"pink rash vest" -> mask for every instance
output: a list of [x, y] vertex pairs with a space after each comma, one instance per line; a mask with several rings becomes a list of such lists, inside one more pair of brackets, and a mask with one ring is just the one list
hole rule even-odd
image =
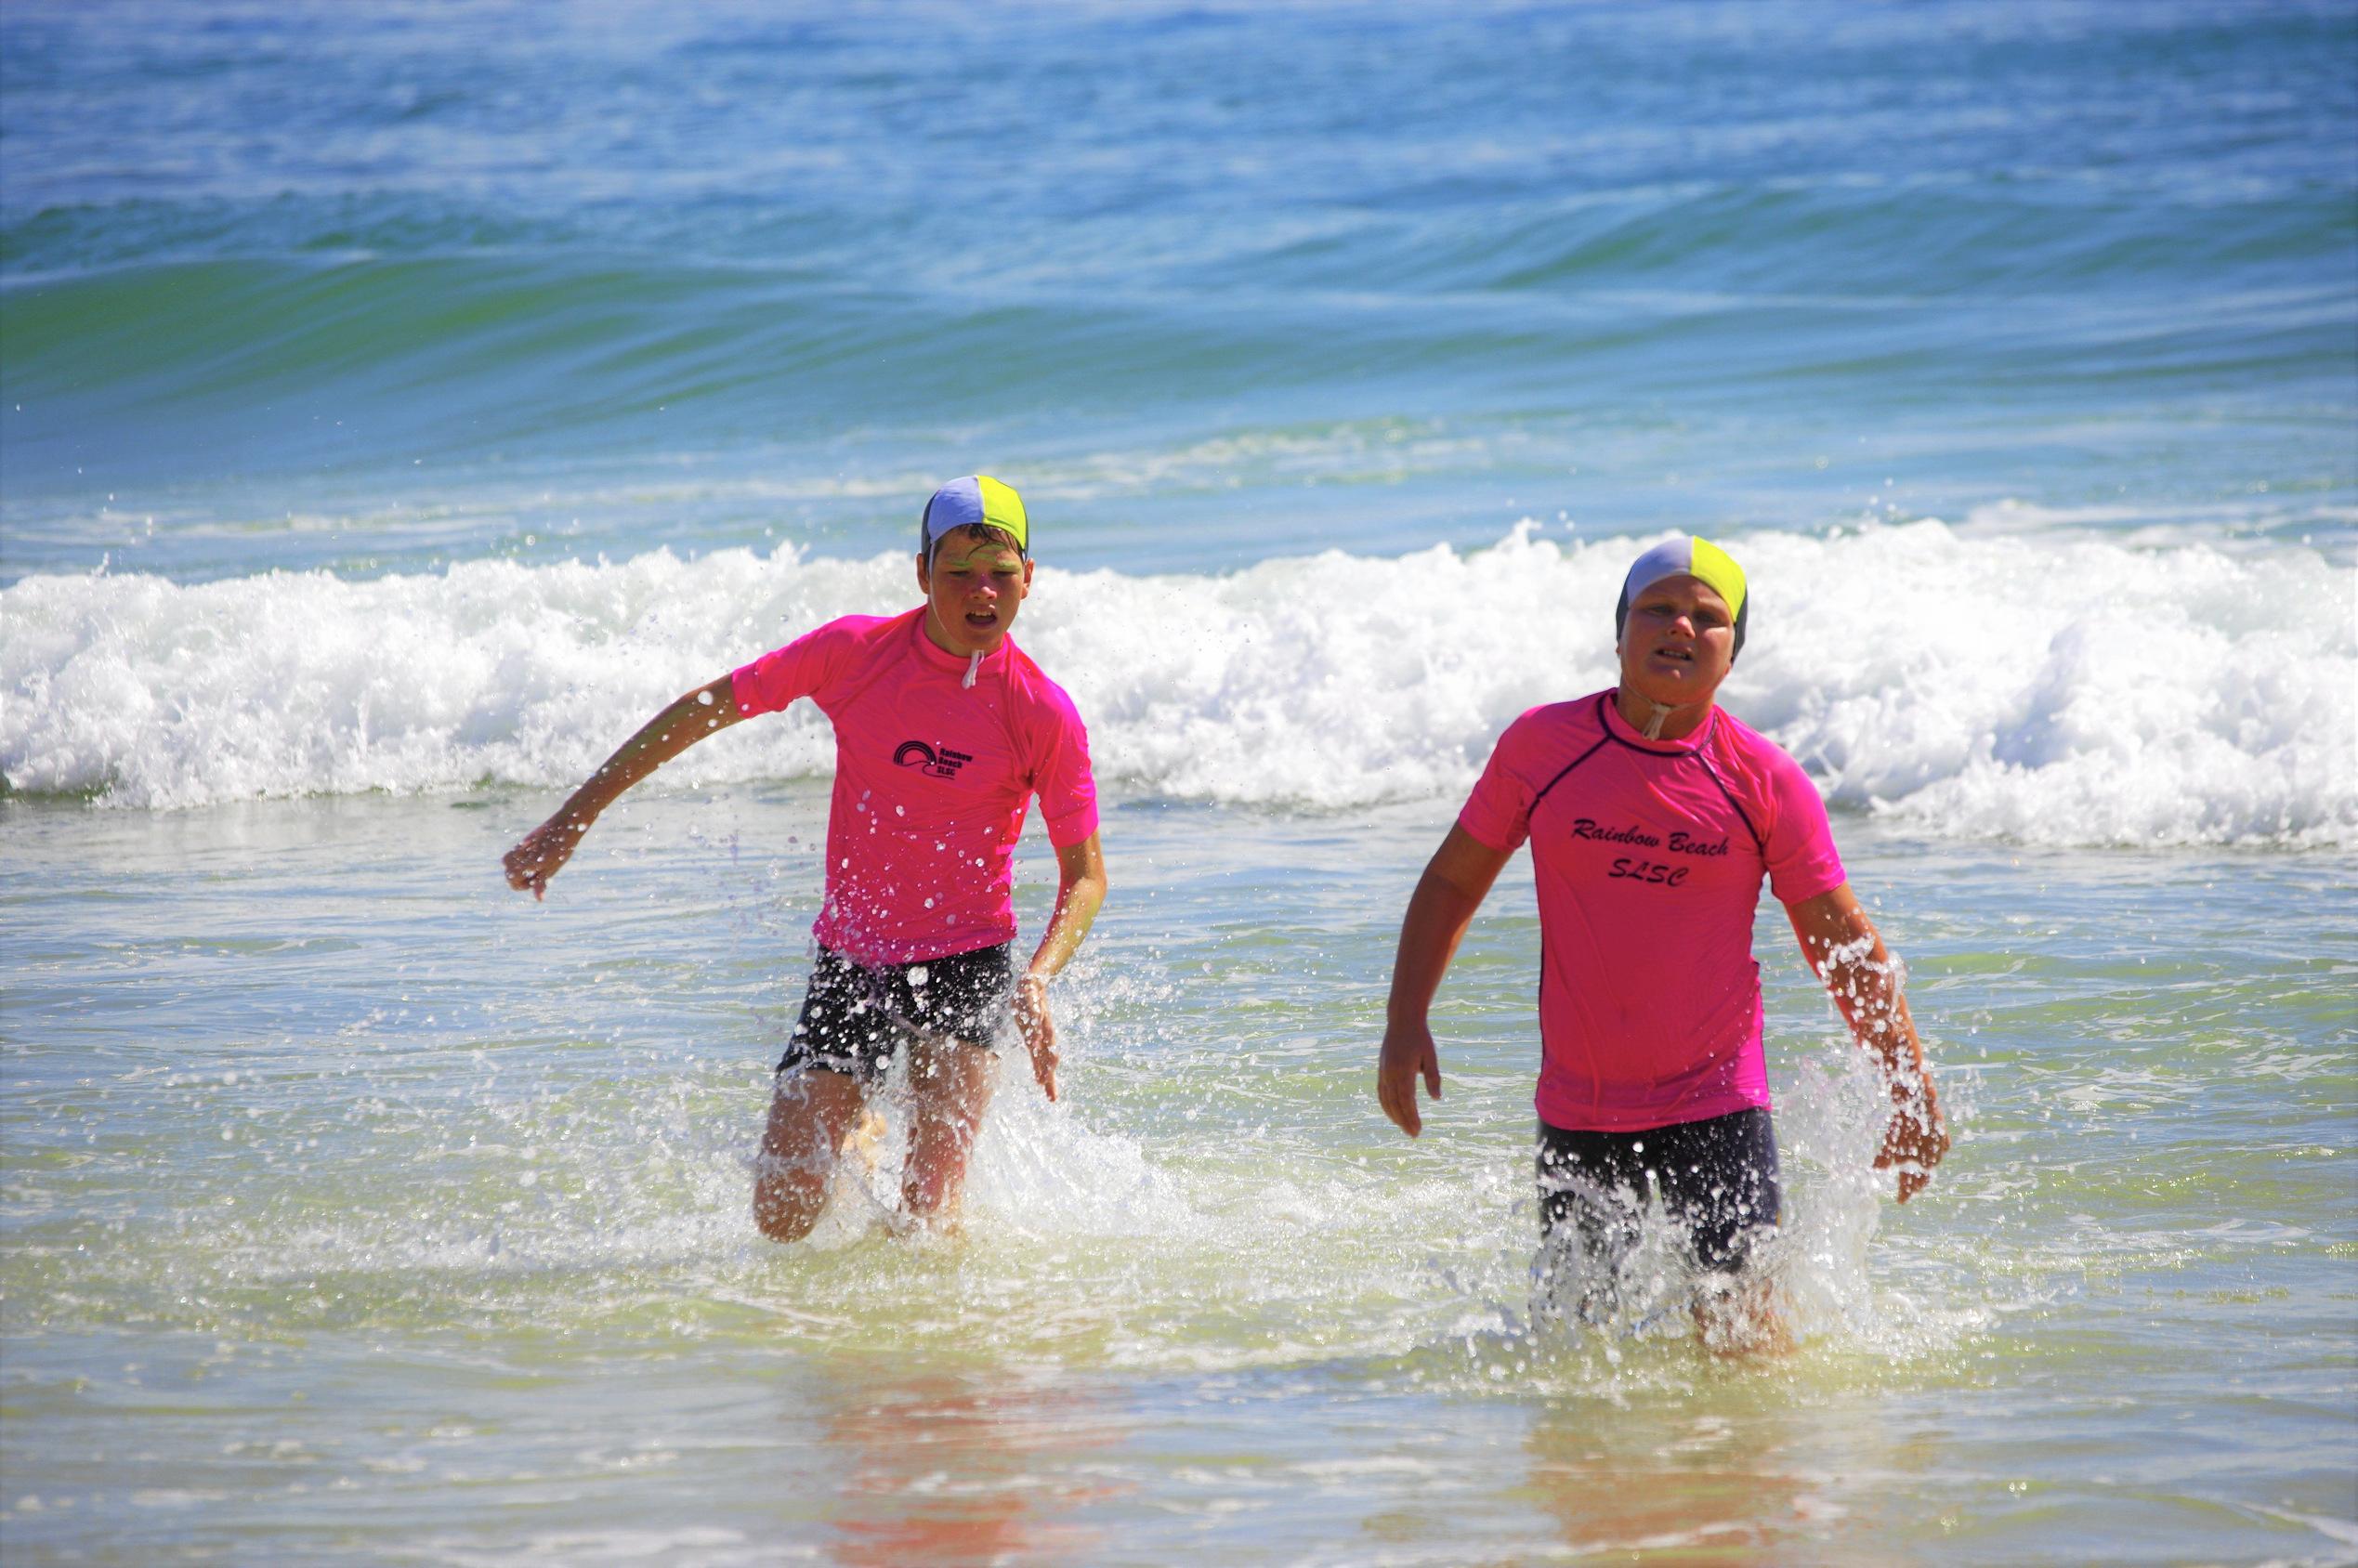
[[1539, 1009], [1543, 1056], [1536, 1099], [1540, 1120], [1568, 1130], [1639, 1131], [1770, 1104], [1763, 1054], [1761, 989], [1750, 941], [1762, 877], [1788, 905], [1825, 894], [1846, 882], [1820, 796], [1798, 764], [1777, 746], [1716, 707], [1691, 737], [1647, 741], [1618, 712], [1609, 691], [1527, 711], [1506, 730], [1457, 820], [1471, 836], [1504, 853], [1530, 841], [1543, 946]]
[[981, 660], [973, 686], [963, 686], [970, 661], [938, 648], [924, 633], [922, 607], [894, 618], [851, 616], [833, 621], [733, 672], [732, 691], [740, 714], [751, 718], [809, 696], [832, 723], [838, 750], [827, 838], [824, 904], [813, 929], [819, 943], [859, 963], [912, 963], [995, 946], [1016, 934], [1012, 897], [1013, 858], [1031, 796], [1038, 794], [1052, 843], [1060, 849], [1083, 842], [1097, 830], [1098, 817], [1085, 729], [1067, 694], [1009, 639]]

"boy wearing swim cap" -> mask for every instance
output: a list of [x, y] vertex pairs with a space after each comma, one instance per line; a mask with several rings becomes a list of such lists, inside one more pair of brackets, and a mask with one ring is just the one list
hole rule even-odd
[[[1740, 1275], [1757, 1236], [1779, 1220], [1781, 1190], [1762, 1049], [1761, 991], [1750, 940], [1762, 879], [1784, 904], [1805, 959], [1829, 987], [1855, 1039], [1880, 1062], [1894, 1106], [1875, 1165], [1897, 1169], [1900, 1202], [1922, 1189], [1949, 1142], [1892, 958], [1847, 882], [1818, 793], [1789, 755], [1715, 705], [1716, 693], [1746, 640], [1751, 599], [1741, 567], [1715, 543], [1692, 536], [1647, 550], [1627, 573], [1615, 615], [1619, 679], [1613, 688], [1526, 712], [1502, 735], [1480, 780], [1413, 892], [1399, 941], [1376, 1089], [1384, 1113], [1411, 1138], [1421, 1130], [1415, 1079], [1438, 1100], [1442, 1084], [1428, 1008], [1473, 916], [1517, 847], [1531, 843], [1542, 941], [1537, 1175], [1550, 1258], [1574, 1249], [1592, 1305], [1608, 1300], [1612, 1272], [1636, 1242], [1638, 1218], [1654, 1188], [1704, 1271], [1728, 1283]], [[1714, 1289], [1697, 1296], [1696, 1318], [1716, 1348], [1767, 1348], [1782, 1339], [1763, 1291]]]
[[[541, 895], [600, 812], [637, 781], [703, 737], [807, 696], [830, 717], [837, 738], [822, 907], [813, 930], [819, 947], [802, 1010], [779, 1065], [753, 1199], [757, 1224], [775, 1240], [796, 1240], [817, 1223], [836, 1159], [899, 1049], [908, 1047], [912, 1104], [902, 1198], [920, 1219], [953, 1210], [990, 1088], [994, 1045], [1011, 1028], [1025, 1040], [1040, 1085], [1055, 1099], [1055, 1036], [1046, 988], [1085, 937], [1107, 890], [1086, 732], [1068, 698], [1008, 636], [1033, 579], [1028, 515], [1015, 490], [986, 475], [946, 484], [922, 512], [916, 576], [924, 602], [897, 617], [845, 616], [679, 698], [634, 736], [549, 819], [504, 856], [509, 885]], [[1014, 973], [1013, 856], [1036, 794], [1058, 860], [1059, 890], [1045, 931], [1019, 977]]]

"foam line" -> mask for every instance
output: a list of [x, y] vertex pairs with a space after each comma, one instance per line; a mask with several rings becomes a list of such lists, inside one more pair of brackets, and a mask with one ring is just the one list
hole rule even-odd
[[[1802, 760], [1838, 807], [1890, 813], [1941, 836], [2084, 844], [2358, 844], [2358, 637], [2347, 614], [2350, 573], [2303, 546], [2244, 549], [1960, 529], [1932, 521], [1814, 535], [1735, 535], [1758, 600], [1752, 639], [1723, 698]], [[148, 810], [314, 793], [459, 791], [490, 782], [567, 788], [671, 697], [837, 613], [893, 611], [915, 602], [907, 558], [813, 559], [790, 547], [536, 567], [488, 560], [363, 581], [308, 571], [183, 586], [151, 575], [40, 576], [0, 592], [0, 765], [12, 790]], [[1608, 684], [1612, 594], [1642, 539], [1558, 543], [1526, 522], [1491, 548], [1375, 557], [1334, 552], [1207, 575], [1041, 571], [1018, 638], [1073, 693], [1089, 723], [1102, 777], [1119, 790], [1242, 806], [1333, 808], [1455, 794], [1468, 786], [1499, 730], [1522, 709]], [[832, 756], [824, 717], [803, 706], [701, 745], [664, 772], [675, 785], [825, 775]]]

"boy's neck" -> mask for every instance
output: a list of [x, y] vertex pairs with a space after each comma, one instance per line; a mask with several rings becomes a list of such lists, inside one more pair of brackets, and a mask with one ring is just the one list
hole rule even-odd
[[1658, 704], [1623, 684], [1617, 686], [1614, 695], [1615, 707], [1626, 723], [1646, 739], [1682, 740], [1698, 730], [1713, 710], [1715, 694], [1687, 704]]

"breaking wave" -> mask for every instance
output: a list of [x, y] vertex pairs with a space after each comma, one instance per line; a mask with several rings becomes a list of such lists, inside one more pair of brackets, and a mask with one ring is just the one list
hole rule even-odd
[[[2313, 848], [2358, 843], [2358, 657], [2346, 570], [2306, 547], [2248, 550], [1992, 530], [1926, 521], [1808, 535], [1765, 532], [1729, 541], [1753, 574], [1753, 637], [1722, 699], [1799, 757], [1838, 808], [1890, 814], [1937, 836], [2082, 844], [2256, 843]], [[0, 764], [11, 791], [151, 810], [304, 794], [570, 786], [672, 696], [839, 613], [893, 611], [914, 602], [907, 558], [819, 559], [789, 546], [538, 566], [482, 560], [369, 581], [287, 571], [194, 585], [142, 575], [33, 576], [0, 591]], [[1467, 787], [1499, 731], [1521, 710], [1609, 684], [1611, 600], [1638, 541], [1559, 542], [1527, 521], [1490, 548], [1382, 557], [1330, 552], [1206, 574], [1041, 571], [1017, 635], [1087, 717], [1101, 778], [1120, 791], [1249, 806], [1330, 809], [1448, 795]], [[827, 774], [832, 747], [823, 717], [804, 706], [727, 733], [671, 764], [665, 781], [696, 785]]]

